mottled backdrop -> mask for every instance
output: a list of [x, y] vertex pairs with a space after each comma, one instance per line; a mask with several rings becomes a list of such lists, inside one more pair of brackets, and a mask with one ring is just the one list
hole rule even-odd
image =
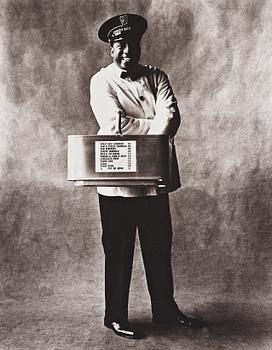
[[[110, 63], [109, 46], [97, 40], [97, 30], [102, 21], [115, 14], [126, 12], [138, 13], [146, 17], [150, 28], [144, 37], [142, 62], [156, 65], [168, 73], [177, 97], [184, 121], [176, 138], [183, 188], [171, 195], [174, 233], [173, 260], [177, 300], [184, 305], [188, 302], [227, 302], [231, 300], [271, 300], [272, 196], [271, 166], [272, 126], [271, 118], [272, 106], [272, 0], [266, 0], [170, 0], [107, 1], [89, 0], [1, 0], [0, 5], [0, 202], [1, 223], [0, 244], [0, 298], [28, 298], [86, 289], [103, 309], [103, 255], [100, 243], [100, 222], [95, 189], [77, 188], [66, 180], [66, 154], [67, 134], [96, 134], [97, 126], [89, 106], [89, 79], [99, 68]], [[139, 249], [137, 244], [132, 297], [138, 294], [143, 302], [148, 300]]]

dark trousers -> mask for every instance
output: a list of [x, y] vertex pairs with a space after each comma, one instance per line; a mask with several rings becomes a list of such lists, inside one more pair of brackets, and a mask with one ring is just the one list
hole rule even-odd
[[110, 321], [126, 321], [128, 317], [128, 300], [134, 251], [136, 227], [138, 231], [146, 275], [148, 288], [151, 298], [152, 312], [154, 317], [167, 317], [177, 311], [177, 306], [173, 297], [174, 293], [171, 260], [172, 230], [168, 194], [144, 197], [110, 197], [99, 195], [99, 199], [102, 227], [103, 231], [102, 240], [105, 256], [105, 299], [106, 305], [105, 316], [105, 320]]

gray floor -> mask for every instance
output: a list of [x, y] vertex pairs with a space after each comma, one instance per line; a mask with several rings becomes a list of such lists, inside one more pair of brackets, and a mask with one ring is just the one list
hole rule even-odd
[[272, 319], [272, 305], [266, 305], [262, 302], [256, 303], [222, 303], [216, 302], [190, 304], [187, 311], [190, 309], [209, 322], [209, 327], [201, 330], [184, 330], [169, 328], [162, 328], [152, 325], [150, 317], [149, 305], [145, 302], [140, 304], [135, 296], [131, 304], [138, 306], [130, 309], [130, 319], [145, 333], [145, 338], [141, 340], [128, 340], [116, 337], [112, 331], [107, 329], [102, 325], [103, 315], [103, 299], [90, 296], [90, 292], [80, 291], [52, 296], [45, 296], [34, 299], [22, 299], [16, 296], [3, 298], [0, 301], [1, 312], [0, 329], [0, 350], [70, 350], [103, 349], [126, 349], [130, 348], [143, 349], [158, 349], [215, 350], [229, 349], [234, 350], [244, 349], [249, 350], [272, 350], [272, 335], [271, 331]]

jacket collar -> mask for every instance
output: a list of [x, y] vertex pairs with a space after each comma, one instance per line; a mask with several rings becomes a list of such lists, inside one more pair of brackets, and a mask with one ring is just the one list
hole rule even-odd
[[133, 71], [128, 73], [127, 71], [123, 70], [114, 63], [112, 63], [111, 65], [114, 73], [115, 74], [120, 78], [121, 78], [125, 79], [129, 77], [132, 80], [136, 80], [140, 78], [146, 74], [147, 70], [147, 68], [146, 67], [139, 64], [137, 66]]

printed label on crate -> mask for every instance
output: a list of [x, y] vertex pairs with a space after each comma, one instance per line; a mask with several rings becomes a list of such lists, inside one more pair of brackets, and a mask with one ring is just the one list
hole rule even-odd
[[131, 141], [95, 141], [95, 172], [136, 172], [136, 141], [135, 140]]

